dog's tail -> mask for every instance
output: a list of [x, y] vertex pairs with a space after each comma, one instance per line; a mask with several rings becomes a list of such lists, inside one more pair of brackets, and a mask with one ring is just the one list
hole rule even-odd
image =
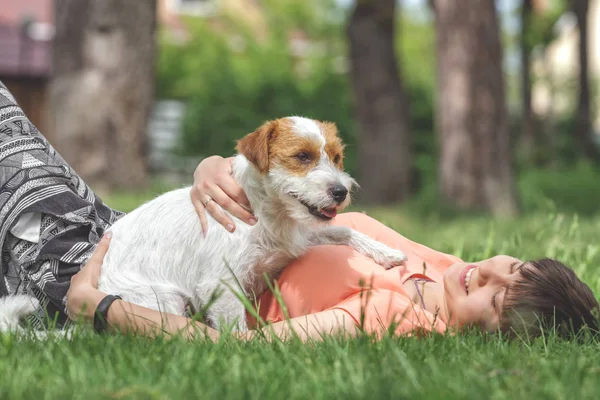
[[33, 297], [25, 295], [11, 295], [0, 298], [0, 332], [15, 331], [20, 329], [19, 325], [21, 318], [34, 313], [39, 307], [39, 301]]

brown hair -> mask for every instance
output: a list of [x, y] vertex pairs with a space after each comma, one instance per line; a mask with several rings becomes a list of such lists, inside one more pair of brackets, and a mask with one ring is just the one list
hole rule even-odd
[[597, 336], [600, 331], [600, 326], [598, 318], [600, 306], [589, 287], [578, 278], [573, 270], [556, 260], [545, 258], [540, 260], [527, 262], [520, 270], [520, 278], [510, 288], [504, 302], [500, 325], [500, 330], [513, 337], [517, 336], [527, 338], [539, 336], [544, 332], [555, 332], [558, 336], [569, 339], [576, 337], [585, 329]]

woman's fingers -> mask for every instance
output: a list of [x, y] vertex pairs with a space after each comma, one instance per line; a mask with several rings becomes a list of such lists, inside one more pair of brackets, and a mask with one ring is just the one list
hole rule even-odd
[[208, 195], [226, 211], [235, 217], [251, 225], [256, 224], [256, 218], [250, 211], [250, 204], [245, 194], [235, 181], [223, 180], [223, 182], [219, 182], [208, 191]]
[[219, 223], [232, 233], [235, 229], [235, 224], [231, 216], [239, 219], [251, 225], [256, 224], [256, 219], [250, 210], [250, 204], [245, 193], [232, 176], [233, 158], [226, 159], [216, 156], [205, 158], [199, 165], [194, 175], [194, 184], [191, 191], [192, 202], [199, 217], [204, 235], [207, 235], [208, 227], [206, 211]]
[[103, 260], [109, 248], [110, 240], [112, 236], [111, 232], [107, 232], [98, 244], [95, 251], [86, 264], [80, 271], [71, 278], [71, 282], [66, 297], [66, 307], [69, 318], [73, 319], [82, 317], [88, 320], [93, 320], [94, 315], [94, 311], [97, 305], [105, 295], [97, 290], [102, 266]]
[[88, 275], [89, 280], [93, 287], [97, 288], [103, 260], [109, 248], [110, 242], [111, 237], [112, 239], [112, 232], [107, 232], [102, 238], [98, 244], [93, 254], [83, 269], [87, 270], [83, 273], [89, 274]]
[[[239, 205], [235, 204], [233, 200], [226, 195], [218, 186], [215, 186], [207, 192], [212, 193], [207, 196], [208, 202], [205, 202], [205, 208], [215, 220], [232, 233], [235, 229], [235, 222], [223, 211], [221, 207], [228, 210], [235, 209], [236, 207], [241, 208]], [[232, 215], [236, 215], [230, 211], [229, 211]]]
[[110, 242], [111, 237], [112, 239], [112, 232], [109, 231], [104, 234], [97, 246], [93, 254], [89, 260], [88, 264], [102, 265], [103, 260], [109, 248]]
[[[218, 205], [220, 201], [226, 203], [230, 200], [224, 192], [215, 186], [213, 189], [204, 191], [207, 193], [209, 192], [213, 195], [199, 194], [197, 193], [192, 196], [192, 201], [200, 220], [204, 236], [206, 237], [208, 230], [208, 223], [206, 213], [207, 212], [219, 223], [232, 233], [235, 229], [235, 225], [232, 219], [224, 213]], [[206, 199], [204, 200], [198, 200], [200, 199]]]
[[201, 201], [197, 200], [192, 195], [192, 202], [199, 218], [201, 223], [202, 231], [205, 238], [207, 233], [208, 227], [208, 223], [206, 215], [205, 208]]
[[[224, 179], [220, 186], [226, 193], [240, 205], [247, 210], [251, 210], [251, 205], [244, 191], [238, 183], [234, 180], [232, 176], [233, 162], [234, 158], [230, 158], [226, 160], [230, 163], [230, 171], [228, 179]], [[248, 221], [246, 219], [235, 216], [241, 219]]]

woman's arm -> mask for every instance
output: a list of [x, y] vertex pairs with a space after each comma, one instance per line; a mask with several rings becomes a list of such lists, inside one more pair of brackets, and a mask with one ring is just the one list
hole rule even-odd
[[271, 324], [267, 326], [261, 331], [252, 330], [239, 336], [244, 339], [248, 339], [259, 335], [263, 335], [268, 339], [278, 338], [284, 340], [290, 339], [295, 337], [305, 342], [310, 339], [313, 340], [320, 340], [327, 335], [340, 335], [348, 337], [354, 337], [359, 331], [355, 322], [346, 312], [340, 309], [333, 309], [311, 314]]
[[[108, 322], [119, 329], [136, 333], [151, 337], [162, 334], [180, 334], [184, 337], [191, 339], [200, 338], [206, 338], [216, 341], [220, 336], [218, 331], [203, 324], [181, 316], [163, 313], [120, 300], [116, 300], [109, 310], [107, 317]], [[232, 333], [240, 340], [249, 340], [257, 336], [262, 336], [269, 340], [276, 338], [283, 340], [298, 338], [304, 342], [310, 339], [319, 341], [325, 335], [338, 334], [352, 336], [358, 331], [353, 319], [346, 314], [343, 310], [333, 309], [268, 325], [261, 330], [251, 330], [247, 332]]]
[[[219, 339], [219, 332], [206, 325], [178, 315], [164, 313], [133, 304], [122, 300], [116, 300], [109, 308], [107, 318], [110, 327], [121, 331], [132, 332], [151, 337], [162, 334], [181, 335], [189, 339], [204, 338], [215, 340]], [[356, 331], [356, 326], [353, 319], [348, 316], [344, 311], [335, 309], [309, 315], [269, 325], [261, 331], [250, 331], [235, 335], [242, 340], [248, 340], [258, 335], [264, 335], [268, 339], [278, 338], [283, 340], [296, 337], [304, 341], [311, 339], [321, 339], [323, 335], [340, 333], [354, 335]], [[94, 318], [95, 311], [100, 301], [107, 295], [97, 289], [103, 259], [108, 249], [111, 236], [109, 231], [102, 239], [93, 255], [85, 267], [71, 279], [71, 283], [67, 297], [67, 306], [69, 317], [74, 320], [81, 319], [91, 322]]]

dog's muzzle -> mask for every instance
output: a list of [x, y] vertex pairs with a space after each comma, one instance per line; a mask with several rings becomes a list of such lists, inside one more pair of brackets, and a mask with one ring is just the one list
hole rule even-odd
[[334, 218], [337, 214], [338, 207], [346, 198], [348, 194], [348, 189], [342, 185], [337, 184], [330, 187], [327, 192], [335, 204], [328, 207], [319, 207], [309, 204], [294, 193], [290, 193], [298, 202], [306, 207], [310, 214], [321, 220], [328, 221]]

